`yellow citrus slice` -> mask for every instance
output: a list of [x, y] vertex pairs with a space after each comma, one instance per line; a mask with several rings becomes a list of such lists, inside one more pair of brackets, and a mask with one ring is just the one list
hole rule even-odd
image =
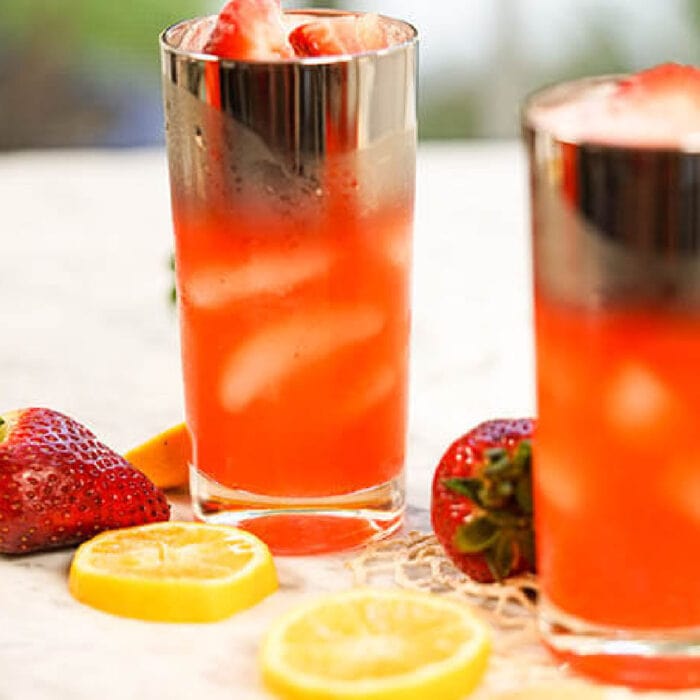
[[185, 522], [165, 522], [105, 532], [82, 544], [76, 552], [70, 568], [69, 587], [74, 597], [82, 602], [112, 614], [147, 620], [170, 622], [208, 622], [222, 619], [257, 603], [277, 588], [277, 577], [271, 555], [266, 545], [252, 534], [231, 527]]
[[591, 685], [586, 685], [576, 682], [560, 682], [540, 685], [518, 690], [504, 692], [489, 696], [489, 700], [606, 700], [607, 696], [605, 689]]
[[124, 456], [129, 462], [148, 477], [159, 488], [166, 489], [184, 486], [188, 483], [189, 469], [189, 463], [191, 459], [191, 439], [186, 426], [183, 422], [163, 432], [127, 452]]
[[463, 697], [478, 684], [485, 670], [490, 650], [490, 636], [487, 628], [466, 605], [439, 596], [392, 589], [359, 589], [317, 599], [290, 612], [273, 625], [261, 648], [262, 675], [268, 688], [284, 698], [311, 700], [455, 700]]

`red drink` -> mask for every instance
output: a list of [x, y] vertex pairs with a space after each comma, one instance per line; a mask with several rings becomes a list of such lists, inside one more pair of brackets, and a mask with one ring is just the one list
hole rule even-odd
[[700, 358], [700, 315], [693, 318], [646, 309], [586, 312], [556, 305], [541, 294], [536, 302], [537, 326], [539, 425], [537, 440], [537, 512], [543, 523], [540, 554], [547, 595], [555, 605], [580, 618], [615, 627], [644, 629], [700, 626], [700, 566], [688, 558], [688, 547], [700, 539], [700, 514], [696, 498], [700, 484], [700, 446], [697, 439], [697, 420], [700, 415], [700, 379], [687, 371]]
[[543, 593], [541, 624], [545, 640], [555, 652], [584, 672], [635, 685], [671, 687], [700, 685], [700, 571], [692, 553], [700, 537], [700, 455], [695, 431], [700, 412], [700, 386], [695, 365], [700, 355], [700, 287], [697, 272], [700, 261], [700, 159], [689, 140], [700, 127], [700, 75], [693, 69], [667, 65], [629, 79], [591, 80], [547, 90], [531, 99], [526, 116], [527, 136], [531, 148], [539, 423], [534, 452], [534, 480], [539, 564]]
[[[278, 552], [324, 551], [354, 545], [397, 528], [402, 514], [410, 312], [409, 285], [415, 154], [415, 123], [413, 91], [414, 37], [410, 32], [403, 44], [357, 58], [230, 62], [166, 52], [169, 143], [187, 421], [193, 437], [192, 487], [195, 510], [201, 518], [245, 526], [261, 535]], [[175, 46], [192, 27], [175, 28], [169, 42]], [[292, 15], [288, 25], [299, 25], [298, 16]]]
[[[340, 206], [319, 206], [298, 218], [257, 211], [247, 220], [239, 208], [236, 218], [213, 212], [181, 212], [175, 202], [175, 224], [188, 423], [195, 437], [195, 464], [214, 481], [248, 491], [278, 497], [312, 498], [357, 491], [390, 481], [401, 473], [404, 457], [409, 317], [409, 277], [412, 200], [406, 199], [363, 214], [361, 204], [350, 197]], [[328, 198], [343, 197], [341, 192], [331, 192]]]

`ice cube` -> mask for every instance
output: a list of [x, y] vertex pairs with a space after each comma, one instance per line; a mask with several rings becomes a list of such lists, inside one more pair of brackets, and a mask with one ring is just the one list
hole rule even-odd
[[222, 266], [212, 266], [194, 271], [184, 285], [183, 295], [186, 300], [196, 306], [211, 309], [222, 307], [234, 301], [264, 294], [282, 295], [309, 281], [326, 274], [330, 268], [333, 260], [330, 251], [318, 248], [290, 252], [268, 253], [253, 258], [249, 261], [236, 267]]
[[551, 440], [547, 442], [541, 441], [537, 446], [538, 453], [537, 457], [536, 490], [543, 503], [547, 503], [548, 507], [573, 515], [581, 512], [586, 500], [586, 491], [584, 478], [585, 470], [580, 468], [580, 459], [578, 455], [553, 444]]
[[700, 522], [700, 509], [698, 505], [700, 501], [700, 471], [698, 467], [700, 463], [700, 453], [692, 449], [684, 451], [657, 470], [657, 474], [660, 479], [660, 483], [657, 492], [663, 493], [665, 498], [684, 516], [696, 522]]
[[350, 418], [362, 415], [388, 396], [396, 385], [398, 377], [396, 369], [389, 365], [379, 367], [367, 376], [355, 387], [351, 387], [351, 395], [342, 407], [343, 414]]
[[605, 409], [609, 421], [617, 428], [627, 432], [647, 431], [667, 421], [675, 406], [673, 394], [660, 378], [651, 370], [641, 364], [627, 363], [617, 373], [608, 389]]
[[209, 40], [215, 25], [216, 17], [204, 17], [192, 21], [187, 27], [180, 39], [179, 44], [179, 48], [186, 51], [200, 53], [204, 52], [205, 47]]
[[291, 11], [289, 12], [285, 12], [283, 18], [283, 22], [288, 34], [292, 32], [297, 27], [312, 22], [317, 19], [317, 16], [312, 14], [306, 14], [296, 11]]
[[222, 380], [220, 400], [228, 411], [239, 411], [297, 371], [339, 351], [376, 336], [384, 327], [384, 319], [380, 310], [368, 305], [357, 305], [332, 308], [325, 306], [296, 315], [262, 330], [246, 340], [231, 356], [225, 368]]
[[412, 246], [410, 234], [405, 228], [401, 228], [394, 231], [387, 237], [384, 250], [389, 262], [396, 267], [404, 269], [410, 267], [412, 252]]

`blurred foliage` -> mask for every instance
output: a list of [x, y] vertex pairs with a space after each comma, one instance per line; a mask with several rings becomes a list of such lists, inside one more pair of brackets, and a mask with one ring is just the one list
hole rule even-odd
[[[159, 139], [162, 131], [160, 114], [158, 36], [163, 29], [180, 19], [205, 12], [213, 4], [204, 0], [24, 0], [0, 0], [0, 150], [36, 147], [119, 145], [147, 144]], [[22, 70], [7, 70], [14, 66], [21, 66]]]
[[[692, 27], [696, 35], [700, 38], [700, 0], [685, 0], [685, 12], [687, 20]], [[696, 62], [700, 62], [700, 41], [696, 45], [694, 58]]]
[[0, 27], [4, 35], [16, 43], [39, 36], [46, 42], [75, 47], [82, 51], [94, 51], [115, 50], [138, 54], [156, 53], [157, 49], [156, 37], [161, 30], [178, 20], [201, 13], [209, 3], [199, 0], [79, 0], [0, 0]]
[[434, 78], [421, 98], [420, 111], [420, 137], [424, 139], [459, 139], [484, 137], [513, 137], [519, 131], [519, 107], [527, 94], [545, 84], [578, 78], [588, 75], [626, 72], [631, 69], [630, 60], [617, 37], [614, 26], [609, 17], [592, 15], [580, 18], [586, 27], [587, 44], [578, 49], [572, 48], [554, 68], [549, 64], [536, 64], [530, 56], [521, 54], [519, 47], [509, 35], [504, 35], [490, 62], [499, 69], [487, 74], [463, 76], [453, 67], [440, 82]]
[[[226, 0], [0, 0], [0, 150], [38, 146], [80, 145], [84, 146], [152, 143], [161, 139], [161, 125], [157, 35], [167, 26], [183, 18], [216, 11]], [[500, 10], [499, 19], [491, 30], [494, 42], [478, 66], [461, 65], [458, 59], [422, 77], [420, 107], [421, 138], [465, 138], [515, 135], [518, 130], [518, 106], [529, 91], [543, 84], [590, 74], [620, 72], [640, 67], [635, 61], [667, 60], [670, 55], [700, 59], [700, 41], [696, 49], [663, 44], [665, 55], [655, 55], [656, 48], [636, 46], [619, 39], [625, 35], [624, 12], [604, 3], [593, 10], [580, 3], [576, 21], [582, 41], [561, 48], [556, 59], [536, 59], [519, 32], [515, 0], [481, 0]], [[700, 37], [700, 0], [678, 0], [673, 11], [687, 24], [690, 36]], [[353, 0], [287, 0], [286, 6], [328, 7], [353, 7]]]
[[442, 90], [430, 99], [421, 99], [419, 106], [419, 116], [420, 138], [425, 139], [457, 139], [473, 137], [479, 130], [480, 113], [478, 96], [472, 87], [464, 85], [459, 89]]
[[339, 8], [343, 4], [340, 2], [329, 0], [309, 0], [303, 4], [307, 7], [312, 8], [321, 8], [332, 9]]
[[[565, 80], [594, 75], [611, 74], [627, 72], [634, 68], [630, 64], [630, 57], [626, 54], [609, 21], [604, 17], [587, 17], [588, 26], [586, 47], [572, 52], [566, 58], [563, 63], [557, 66], [557, 80]], [[551, 67], [546, 73], [551, 74]], [[533, 84], [533, 89], [538, 84]]]
[[686, 0], [686, 10], [688, 17], [689, 21], [693, 23], [696, 28], [700, 29], [700, 0]]

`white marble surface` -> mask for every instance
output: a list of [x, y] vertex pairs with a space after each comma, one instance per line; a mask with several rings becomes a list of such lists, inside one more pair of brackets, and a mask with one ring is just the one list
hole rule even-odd
[[[0, 411], [27, 405], [47, 405], [78, 417], [116, 449], [123, 450], [182, 418], [176, 320], [168, 304], [170, 229], [164, 154], [158, 150], [114, 153], [66, 152], [7, 155], [0, 157], [0, 200], [2, 212], [2, 247], [0, 251]], [[425, 145], [420, 149], [415, 247], [414, 324], [408, 470], [409, 501], [426, 508], [432, 469], [449, 442], [476, 422], [489, 417], [528, 414], [534, 410], [524, 160], [518, 143]], [[74, 603], [65, 586], [70, 551], [15, 559], [0, 558], [0, 700], [160, 698], [263, 699], [255, 664], [256, 646], [267, 623], [298, 598], [351, 585], [341, 557], [279, 560], [282, 590], [251, 611], [214, 625], [159, 625], [111, 617]]]

